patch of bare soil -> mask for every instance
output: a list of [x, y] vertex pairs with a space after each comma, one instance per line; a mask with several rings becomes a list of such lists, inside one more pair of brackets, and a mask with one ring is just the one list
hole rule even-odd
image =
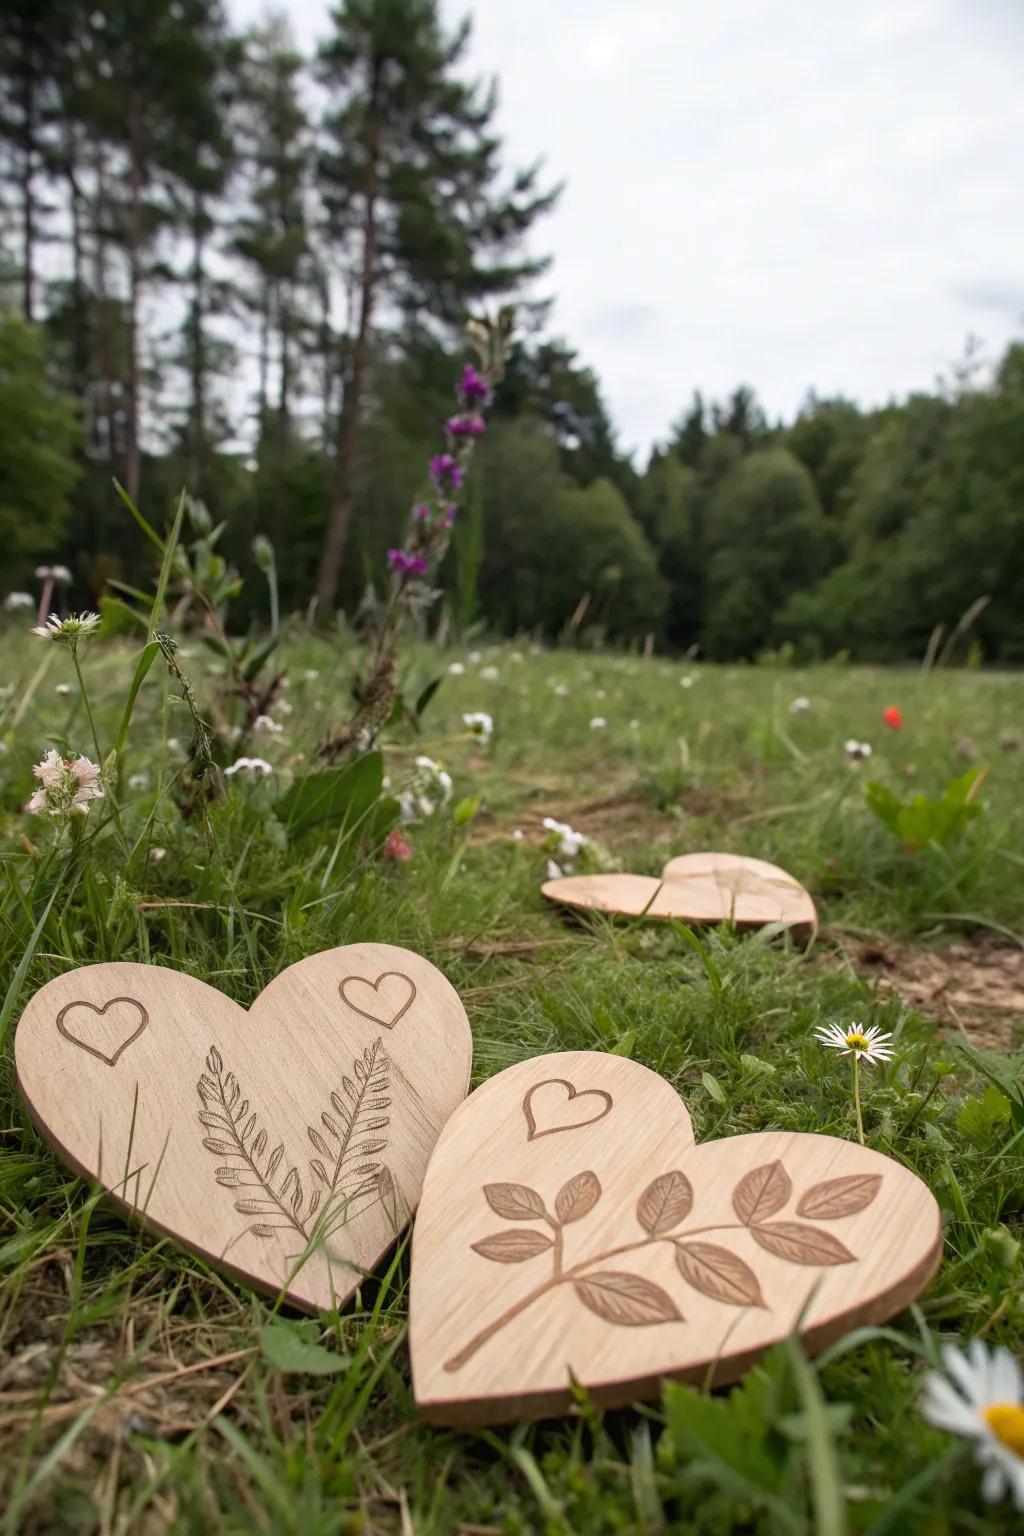
[[[673, 812], [657, 805], [648, 797], [631, 790], [624, 790], [576, 803], [568, 797], [534, 802], [527, 809], [491, 822], [472, 840], [478, 844], [493, 842], [509, 837], [504, 823], [521, 828], [528, 840], [539, 843], [548, 835], [542, 821], [547, 816], [565, 822], [581, 833], [614, 849], [636, 845], [676, 846], [680, 839], [680, 822]], [[712, 791], [693, 790], [682, 793], [677, 803], [679, 810], [688, 816], [697, 817], [719, 814], [730, 819], [743, 803], [737, 796]], [[701, 844], [687, 843], [687, 851], [695, 851]]]
[[905, 1002], [926, 1017], [963, 1029], [975, 1045], [985, 1049], [1012, 1051], [1024, 1040], [1024, 949], [993, 940], [955, 944], [939, 950], [923, 950], [898, 946], [887, 940], [855, 946], [847, 952], [861, 975], [897, 992]]

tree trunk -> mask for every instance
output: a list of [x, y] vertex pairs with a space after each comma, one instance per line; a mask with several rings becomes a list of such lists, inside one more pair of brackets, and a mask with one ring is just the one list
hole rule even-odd
[[34, 151], [36, 126], [35, 117], [35, 93], [34, 82], [26, 64], [26, 73], [23, 86], [22, 102], [24, 137], [21, 185], [23, 224], [23, 310], [25, 321], [32, 322], [34, 314], [35, 217], [34, 179], [35, 161]]
[[140, 477], [140, 403], [139, 312], [141, 294], [142, 230], [142, 92], [136, 87], [130, 91], [128, 114], [130, 157], [129, 293], [127, 327], [127, 437], [125, 459], [125, 486], [130, 499], [137, 501]]
[[192, 289], [191, 311], [189, 323], [189, 361], [191, 394], [188, 442], [189, 474], [193, 493], [201, 496], [205, 490], [203, 473], [205, 452], [206, 412], [206, 367], [204, 321], [204, 249], [202, 196], [196, 191], [193, 195], [193, 243], [191, 279]]
[[94, 162], [96, 181], [95, 242], [95, 284], [98, 332], [98, 357], [100, 377], [100, 408], [105, 425], [107, 460], [112, 469], [118, 461], [118, 435], [115, 414], [113, 381], [114, 373], [110, 304], [107, 280], [107, 192], [104, 162], [104, 147], [98, 139], [94, 144]]
[[325, 615], [333, 608], [347, 539], [354, 499], [354, 480], [362, 421], [363, 396], [370, 354], [372, 315], [377, 283], [377, 201], [379, 193], [379, 169], [380, 135], [371, 104], [371, 114], [366, 138], [367, 168], [357, 331], [339, 419], [337, 447], [329, 517], [318, 576], [316, 594], [318, 612]]
[[78, 177], [79, 159], [79, 148], [73, 125], [69, 121], [66, 126], [64, 171], [68, 186], [72, 264], [71, 295], [71, 365], [73, 390], [79, 401], [85, 403], [89, 388], [90, 336], [90, 323], [85, 293], [83, 234], [83, 197]]

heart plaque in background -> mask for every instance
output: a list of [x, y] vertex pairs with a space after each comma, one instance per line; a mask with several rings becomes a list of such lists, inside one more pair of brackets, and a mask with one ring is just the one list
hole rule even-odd
[[340, 1305], [386, 1252], [418, 1202], [427, 1162], [443, 1125], [467, 1092], [473, 1047], [468, 1021], [456, 991], [439, 971], [415, 953], [383, 944], [358, 944], [316, 954], [289, 967], [270, 983], [248, 1011], [198, 979], [161, 967], [119, 961], [84, 967], [51, 981], [32, 998], [19, 1022], [15, 1043], [16, 1074], [33, 1119], [63, 1159], [78, 1173], [96, 1180], [154, 1231], [170, 1236], [237, 1278], [310, 1310]]
[[739, 929], [759, 928], [776, 922], [790, 928], [797, 937], [812, 937], [817, 929], [817, 913], [811, 897], [803, 886], [779, 867], [759, 859], [730, 854], [709, 852], [682, 855], [667, 862], [660, 878], [623, 873], [568, 876], [546, 881], [541, 888], [544, 896], [563, 906], [618, 915], [676, 920], [701, 924], [731, 921]]
[[[571, 1380], [579, 1381], [601, 1406], [619, 1406], [658, 1394], [662, 1377], [726, 1383], [741, 1375], [769, 1347], [797, 1328], [808, 1352], [816, 1352], [859, 1324], [884, 1322], [919, 1295], [937, 1269], [942, 1245], [938, 1207], [928, 1188], [902, 1165], [857, 1144], [819, 1135], [767, 1131], [695, 1146], [686, 1108], [668, 1083], [638, 1063], [598, 1053], [572, 1051], [521, 1062], [482, 1084], [448, 1121], [430, 1162], [413, 1239], [410, 1340], [415, 1398], [424, 1418], [438, 1424], [488, 1424], [559, 1413], [571, 1406]], [[543, 1099], [548, 1136], [530, 1130]], [[572, 1086], [574, 1098], [548, 1099], [555, 1083]], [[602, 1113], [595, 1094], [611, 1103]]]

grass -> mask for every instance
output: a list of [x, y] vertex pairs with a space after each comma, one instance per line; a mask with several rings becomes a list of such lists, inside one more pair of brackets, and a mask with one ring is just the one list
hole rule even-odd
[[[1020, 878], [1024, 847], [1019, 757], [1002, 748], [1021, 723], [1021, 683], [1013, 677], [852, 669], [706, 668], [631, 657], [491, 647], [479, 661], [422, 650], [409, 663], [422, 682], [458, 657], [466, 674], [446, 677], [418, 738], [399, 732], [386, 743], [387, 772], [400, 789], [418, 751], [439, 759], [455, 778], [455, 798], [483, 797], [475, 818], [458, 826], [448, 809], [408, 829], [413, 861], [391, 863], [327, 826], [290, 840], [272, 810], [280, 785], [345, 709], [347, 664], [331, 644], [298, 631], [289, 639], [286, 731], [257, 744], [281, 769], [272, 781], [235, 780], [207, 817], [182, 818], [176, 803], [189, 719], [159, 660], [140, 690], [120, 764], [119, 817], [95, 805], [72, 852], [46, 819], [22, 816], [33, 764], [48, 745], [90, 753], [91, 732], [69, 657], [57, 647], [4, 638], [2, 944], [5, 994], [0, 1025], [0, 1532], [465, 1533], [802, 1533], [1009, 1532], [1020, 1528], [1009, 1506], [985, 1507], [966, 1451], [919, 1417], [920, 1378], [943, 1337], [1020, 1340], [1024, 1137], [1005, 1094], [987, 1084], [936, 1020], [860, 973], [857, 945], [1024, 944]], [[286, 1370], [260, 1337], [275, 1308], [166, 1242], [135, 1232], [103, 1198], [67, 1173], [30, 1126], [12, 1076], [12, 1029], [32, 990], [71, 967], [116, 957], [180, 967], [247, 1005], [281, 968], [319, 949], [369, 938], [412, 946], [445, 971], [464, 998], [475, 1036], [474, 1081], [542, 1051], [584, 1048], [622, 1052], [662, 1073], [686, 1099], [699, 1140], [770, 1128], [856, 1135], [847, 1072], [810, 1037], [823, 1020], [857, 1018], [895, 1032], [898, 1060], [864, 1073], [867, 1144], [913, 1168], [937, 1194], [946, 1221], [944, 1267], [922, 1303], [884, 1329], [861, 1329], [810, 1365], [788, 1341], [728, 1394], [667, 1386], [662, 1403], [600, 1417], [582, 1395], [574, 1418], [475, 1434], [428, 1430], [415, 1419], [404, 1339], [410, 1270], [404, 1245], [342, 1314], [291, 1331], [307, 1346], [319, 1338], [348, 1362], [338, 1371]], [[771, 938], [604, 922], [571, 927], [540, 901], [545, 814], [569, 821], [596, 840], [587, 854], [655, 874], [670, 854], [709, 846], [772, 859], [799, 876], [818, 900], [823, 932], [808, 953]], [[937, 794], [974, 751], [989, 767], [981, 816], [953, 847], [908, 853], [864, 808], [863, 782]], [[138, 650], [119, 640], [83, 650], [83, 670], [104, 751], [118, 735]], [[191, 640], [179, 654], [200, 695], [213, 683], [203, 647]], [[461, 714], [482, 708], [497, 722], [489, 746], [466, 735]], [[842, 752], [847, 736], [873, 742], [872, 761], [853, 769]], [[880, 711], [901, 706], [903, 731], [885, 732]]]

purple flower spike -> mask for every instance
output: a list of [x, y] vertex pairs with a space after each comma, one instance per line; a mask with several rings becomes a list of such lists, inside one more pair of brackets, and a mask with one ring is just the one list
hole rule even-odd
[[404, 550], [392, 549], [387, 551], [387, 560], [392, 570], [398, 574], [407, 575], [423, 575], [428, 568], [428, 562], [425, 557], [411, 554]]
[[452, 490], [457, 490], [461, 487], [464, 476], [463, 469], [450, 454], [445, 453], [433, 456], [430, 462], [430, 472], [435, 482], [441, 489], [448, 488]]
[[446, 430], [452, 438], [477, 438], [486, 431], [486, 425], [482, 417], [478, 415], [458, 415], [449, 419], [446, 425]]
[[462, 378], [458, 388], [459, 397], [461, 402], [466, 405], [486, 403], [490, 397], [490, 389], [488, 383], [472, 364], [467, 363], [464, 368]]

